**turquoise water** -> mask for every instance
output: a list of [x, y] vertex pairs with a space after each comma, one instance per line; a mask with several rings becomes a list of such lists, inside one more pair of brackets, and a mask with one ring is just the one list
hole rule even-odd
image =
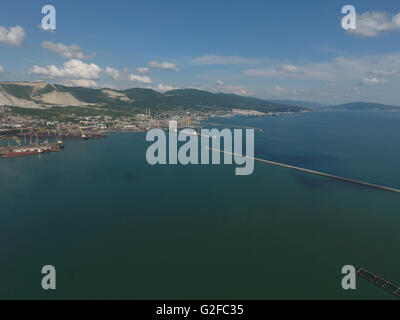
[[[341, 289], [341, 267], [348, 264], [362, 266], [400, 285], [400, 259], [399, 254], [400, 196], [256, 162], [254, 175], [242, 177], [234, 176], [234, 166], [151, 166], [146, 163], [145, 152], [148, 145], [143, 133], [119, 133], [102, 140], [82, 142], [67, 141], [64, 152], [34, 157], [0, 160], [0, 167], [0, 298], [56, 299], [67, 298], [182, 299], [308, 299], [391, 299], [391, 295], [359, 278], [356, 291], [348, 292]], [[238, 124], [263, 128], [263, 133], [256, 133], [256, 156], [375, 183], [400, 188], [399, 169], [400, 114], [390, 113], [316, 112], [297, 117], [234, 118], [219, 121], [226, 124]], [[41, 267], [48, 263], [57, 268], [57, 291], [46, 292], [41, 289]]]

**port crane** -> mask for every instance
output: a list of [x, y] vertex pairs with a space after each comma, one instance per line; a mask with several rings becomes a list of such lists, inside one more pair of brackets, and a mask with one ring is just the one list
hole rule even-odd
[[86, 136], [83, 130], [81, 129], [83, 128], [79, 128], [80, 131], [83, 139], [87, 138], [86, 137]]
[[18, 145], [20, 146], [21, 144], [21, 142], [19, 138], [15, 136], [13, 138]]

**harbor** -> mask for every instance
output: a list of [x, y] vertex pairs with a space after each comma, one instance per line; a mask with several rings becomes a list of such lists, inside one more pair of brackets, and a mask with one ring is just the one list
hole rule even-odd
[[46, 128], [38, 126], [29, 128], [22, 128], [7, 130], [1, 130], [0, 139], [9, 144], [7, 145], [0, 146], [0, 158], [12, 158], [37, 155], [45, 153], [56, 152], [61, 152], [64, 148], [64, 140], [84, 140], [101, 139], [108, 136], [102, 131], [96, 130], [85, 130], [81, 127], [76, 127], [64, 126], [60, 124], [54, 128]]
[[[5, 146], [0, 146], [0, 158], [12, 158], [26, 156], [30, 156], [53, 152], [61, 152], [64, 148], [64, 144], [63, 140], [84, 140], [101, 139], [107, 137], [107, 135], [103, 133], [86, 133], [82, 131], [81, 133], [65, 133], [58, 136], [50, 133], [32, 135], [23, 134], [19, 134], [12, 137], [5, 137], [5, 139], [12, 139], [18, 144], [12, 146], [10, 142]], [[33, 137], [36, 137], [36, 142], [33, 144]], [[57, 142], [49, 142], [49, 139], [53, 139]], [[46, 140], [40, 142], [41, 138]], [[24, 143], [23, 145], [21, 139], [23, 139]], [[29, 144], [27, 142], [29, 138]]]

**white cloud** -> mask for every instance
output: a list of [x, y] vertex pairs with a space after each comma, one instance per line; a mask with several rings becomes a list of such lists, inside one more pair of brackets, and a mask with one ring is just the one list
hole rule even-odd
[[367, 84], [376, 84], [385, 83], [385, 80], [381, 78], [372, 77], [372, 78], [367, 77], [363, 77], [361, 81], [362, 83]]
[[98, 83], [93, 80], [83, 79], [71, 79], [64, 82], [64, 85], [69, 86], [83, 87], [90, 88], [94, 88], [99, 87]]
[[131, 73], [128, 77], [128, 80], [133, 81], [145, 83], [147, 84], [152, 83], [152, 82], [151, 78], [147, 76], [143, 76], [132, 74]]
[[388, 71], [380, 70], [376, 70], [372, 71], [368, 74], [371, 74], [369, 75], [390, 77], [393, 76], [400, 75], [400, 69], [394, 69], [392, 70], [386, 70]]
[[211, 88], [209, 89], [205, 88], [206, 90], [210, 90], [214, 92], [217, 92], [229, 94], [234, 94], [244, 96], [248, 96], [249, 94], [246, 88], [245, 88], [241, 86], [237, 86], [225, 84], [225, 83], [219, 80], [217, 81], [217, 85], [215, 88]]
[[156, 61], [153, 61], [149, 62], [149, 64], [150, 67], [159, 69], [171, 71], [175, 71], [175, 72], [179, 71], [179, 70], [176, 65], [176, 64], [169, 62], [161, 62], [161, 63]]
[[319, 80], [332, 82], [359, 81], [364, 77], [372, 78], [393, 77], [400, 76], [400, 53], [392, 53], [394, 54], [377, 55], [354, 57], [338, 57], [324, 62], [310, 63], [306, 63], [300, 66], [296, 66], [287, 64], [286, 65], [270, 66], [266, 68], [257, 68], [244, 70], [243, 73], [248, 76], [265, 77], [275, 79]]
[[217, 80], [216, 83], [216, 88], [209, 89], [212, 91], [215, 91], [223, 93], [234, 94], [238, 95], [247, 96], [249, 95], [248, 91], [243, 87], [239, 86], [234, 86], [225, 84], [222, 80]]
[[177, 87], [173, 87], [168, 85], [164, 85], [160, 83], [156, 88], [151, 88], [153, 89], [161, 92], [165, 92], [173, 90], [178, 89]]
[[3, 67], [0, 65], [0, 73], [3, 73], [4, 71]]
[[9, 46], [22, 46], [26, 35], [24, 28], [18, 25], [17, 26], [9, 28], [9, 30], [7, 30], [7, 28], [1, 26], [0, 29], [0, 42]]
[[78, 45], [74, 44], [67, 46], [61, 43], [56, 43], [48, 41], [44, 41], [41, 43], [43, 48], [51, 51], [54, 52], [62, 57], [69, 59], [80, 59], [78, 60], [87, 59], [93, 57], [93, 55], [89, 56], [85, 56], [82, 52], [80, 47]]
[[243, 96], [247, 96], [249, 95], [247, 90], [246, 89], [242, 87], [236, 86], [225, 85], [222, 90], [223, 93], [229, 93]]
[[131, 73], [129, 73], [129, 70], [125, 68], [121, 71], [118, 70], [110, 67], [107, 67], [103, 72], [110, 76], [115, 80], [126, 80], [144, 83], [148, 84], [152, 82], [151, 78], [147, 76], [143, 76]]
[[100, 67], [93, 63], [87, 64], [80, 60], [73, 59], [65, 62], [62, 68], [58, 68], [57, 66], [53, 65], [42, 67], [35, 65], [28, 71], [32, 74], [47, 76], [52, 77], [59, 77], [77, 79], [98, 79], [101, 71]]
[[138, 66], [137, 71], [142, 74], [145, 73], [149, 73], [150, 71], [151, 70], [147, 67], [139, 67]]
[[258, 59], [254, 59], [235, 56], [227, 56], [207, 55], [202, 55], [204, 56], [200, 56], [193, 59], [193, 63], [195, 64], [202, 65], [235, 65], [252, 64], [256, 64], [260, 62], [260, 60]]
[[305, 67], [297, 67], [289, 65], [279, 66], [274, 66], [266, 68], [248, 69], [243, 72], [246, 76], [254, 76], [276, 78], [282, 79], [293, 78], [300, 78], [304, 79], [309, 78], [326, 78], [330, 77], [330, 74], [324, 71], [317, 68], [311, 68], [305, 71]]
[[394, 16], [391, 16], [384, 12], [366, 12], [357, 16], [357, 22], [355, 30], [348, 30], [349, 33], [365, 37], [375, 37], [380, 35], [381, 33], [389, 31], [400, 30], [400, 13]]
[[120, 78], [120, 71], [116, 69], [109, 67], [107, 67], [104, 71], [107, 75], [111, 76], [114, 80], [119, 80]]
[[279, 71], [289, 73], [295, 73], [302, 74], [303, 72], [300, 68], [293, 65], [287, 64], [286, 64], [276, 67], [276, 69], [279, 73]]

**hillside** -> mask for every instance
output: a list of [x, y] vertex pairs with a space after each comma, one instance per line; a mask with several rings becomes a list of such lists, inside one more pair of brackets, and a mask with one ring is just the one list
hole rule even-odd
[[23, 108], [46, 109], [54, 107], [100, 107], [104, 109], [140, 111], [146, 108], [169, 110], [178, 108], [187, 109], [193, 108], [222, 109], [238, 109], [255, 110], [263, 112], [298, 112], [308, 110], [305, 108], [283, 104], [250, 97], [245, 97], [232, 94], [214, 93], [192, 89], [175, 90], [164, 93], [160, 93], [151, 89], [136, 88], [124, 90], [116, 90], [107, 88], [101, 89], [94, 89], [79, 87], [69, 87], [61, 85], [55, 85], [43, 82], [0, 82], [0, 105], [10, 106]]

